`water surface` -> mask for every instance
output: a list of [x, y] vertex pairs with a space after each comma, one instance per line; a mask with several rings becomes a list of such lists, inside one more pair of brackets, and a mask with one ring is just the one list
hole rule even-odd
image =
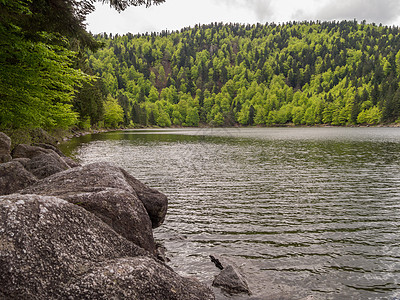
[[[64, 150], [85, 163], [108, 161], [126, 169], [137, 178], [169, 196], [169, 211], [164, 225], [155, 230], [155, 237], [167, 247], [171, 266], [181, 275], [194, 276], [210, 285], [218, 271], [207, 257], [212, 253], [236, 261], [248, 279], [253, 295], [249, 297], [241, 295], [232, 299], [367, 299], [400, 299], [400, 129], [394, 128], [245, 128], [241, 129], [206, 129], [138, 130], [92, 135], [75, 139], [63, 145]], [[215, 288], [217, 299], [229, 299]]]

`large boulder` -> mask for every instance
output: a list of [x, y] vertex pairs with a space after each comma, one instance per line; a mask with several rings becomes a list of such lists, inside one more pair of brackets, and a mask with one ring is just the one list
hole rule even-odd
[[141, 201], [133, 194], [124, 190], [112, 188], [105, 188], [104, 190], [95, 192], [68, 194], [60, 197], [72, 203], [79, 205], [97, 216], [104, 222], [111, 226], [115, 231], [130, 241], [156, 255], [156, 248], [153, 236], [152, 228], [150, 219]]
[[14, 149], [12, 153], [13, 158], [16, 159], [28, 158], [31, 161], [24, 165], [28, 170], [38, 178], [41, 179], [62, 171], [66, 170], [72, 167], [76, 167], [78, 164], [74, 162], [69, 158], [60, 155], [60, 151], [55, 147], [51, 145], [39, 144], [42, 146], [35, 146], [24, 144], [18, 144]]
[[[115, 167], [107, 163], [95, 163], [61, 172], [48, 177], [20, 192], [24, 194], [34, 194], [52, 196], [56, 196], [75, 204], [77, 204], [96, 215], [113, 228], [117, 232], [129, 240], [149, 251], [155, 254], [155, 246], [152, 229], [153, 222], [145, 204], [142, 199], [145, 197], [147, 203], [152, 203], [153, 215], [160, 217], [155, 221], [159, 224], [161, 219], [163, 220], [166, 212], [167, 200], [166, 196], [157, 191], [147, 187], [125, 172], [123, 169]], [[155, 198], [155, 202], [150, 198], [151, 194]], [[134, 188], [138, 188], [138, 194]], [[138, 198], [140, 194], [143, 198]], [[161, 207], [156, 207], [157, 203]]]
[[62, 151], [55, 146], [50, 144], [42, 143], [35, 143], [31, 146], [36, 146], [41, 148], [53, 150], [55, 152], [60, 156], [63, 157], [65, 157], [64, 153], [62, 153]]
[[76, 162], [62, 154], [60, 150], [55, 147], [51, 145], [43, 144], [38, 144], [41, 146], [36, 146], [24, 144], [18, 144], [14, 149], [12, 153], [14, 159], [28, 158], [32, 160], [26, 165], [27, 169], [40, 179], [47, 177], [54, 174], [70, 168], [80, 166]]
[[80, 164], [69, 157], [66, 156], [61, 150], [54, 146], [50, 144], [38, 143], [36, 143], [32, 146], [37, 146], [45, 149], [49, 149], [52, 150], [59, 155], [68, 166], [72, 168], [80, 166]]
[[167, 197], [163, 194], [155, 190], [148, 187], [120, 168], [104, 162], [99, 162], [67, 170], [53, 175], [42, 180], [33, 186], [25, 190], [23, 193], [31, 193], [43, 195], [48, 195], [64, 197], [67, 195], [72, 195], [82, 193], [89, 193], [102, 191], [108, 188], [120, 189], [133, 194], [139, 198], [143, 204], [151, 220], [153, 229], [159, 226], [164, 222], [167, 209], [168, 201]]
[[96, 268], [91, 270], [79, 278], [74, 282], [72, 282], [67, 295], [75, 299], [110, 299], [110, 295], [114, 299], [160, 300], [172, 299], [181, 300], [213, 300], [214, 296], [211, 290], [197, 281], [199, 280], [188, 278], [183, 278], [161, 264], [147, 257], [122, 258], [102, 263]]
[[14, 158], [27, 158], [31, 159], [37, 155], [49, 153], [49, 149], [41, 148], [43, 147], [34, 146], [26, 144], [20, 144], [16, 145], [12, 152], [13, 159]]
[[0, 195], [5, 195], [14, 193], [31, 185], [37, 182], [38, 180], [37, 178], [25, 169], [21, 162], [13, 160], [9, 162], [0, 164]]
[[153, 228], [157, 228], [164, 222], [167, 210], [168, 201], [166, 196], [158, 191], [149, 187], [138, 180], [128, 173], [123, 169], [120, 169], [125, 178], [127, 182], [135, 191], [139, 198], [143, 203], [151, 219]]
[[11, 139], [7, 135], [2, 132], [0, 132], [0, 163], [9, 162], [12, 158], [10, 154], [11, 148]]
[[0, 293], [7, 299], [43, 299], [60, 298], [62, 294], [61, 285], [66, 283], [95, 267], [99, 262], [117, 258], [129, 256], [146, 255], [146, 251], [117, 234], [107, 225], [92, 214], [82, 208], [55, 197], [14, 194], [0, 197]]
[[26, 169], [28, 164], [30, 161], [30, 159], [28, 158], [18, 158], [11, 160], [14, 162], [18, 162], [22, 164], [25, 169]]
[[39, 179], [43, 179], [56, 173], [61, 172], [70, 168], [68, 164], [58, 155], [54, 152], [47, 153], [42, 153], [33, 157], [26, 165], [27, 170], [29, 171]]
[[119, 235], [109, 226], [93, 214], [82, 208], [59, 198], [46, 196], [14, 194], [0, 197], [0, 299], [149, 299], [214, 299], [211, 291], [195, 280], [182, 278], [165, 265], [149, 256], [146, 251]]

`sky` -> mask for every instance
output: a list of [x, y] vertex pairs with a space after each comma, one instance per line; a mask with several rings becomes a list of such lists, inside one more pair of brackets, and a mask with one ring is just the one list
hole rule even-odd
[[87, 30], [95, 34], [105, 32], [115, 34], [157, 32], [164, 30], [177, 30], [198, 24], [209, 24], [213, 22], [251, 24], [271, 22], [280, 23], [291, 21], [316, 20], [365, 20], [369, 23], [400, 26], [400, 6], [397, 0], [167, 0], [162, 4], [152, 6], [148, 8], [144, 6], [130, 7], [119, 14], [107, 4], [96, 3], [96, 11], [87, 17]]

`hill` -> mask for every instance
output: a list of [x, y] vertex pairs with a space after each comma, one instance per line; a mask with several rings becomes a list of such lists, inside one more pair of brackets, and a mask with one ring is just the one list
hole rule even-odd
[[194, 126], [204, 123], [215, 126], [244, 125], [303, 124], [307, 125], [322, 124], [342, 125], [390, 123], [399, 119], [400, 97], [399, 81], [400, 69], [400, 35], [399, 28], [354, 21], [328, 22], [318, 22], [254, 25], [228, 24], [216, 23], [188, 28], [173, 32], [164, 31], [160, 33], [115, 36], [104, 34], [96, 36], [96, 40], [103, 43], [105, 47], [88, 56], [89, 65], [97, 75], [101, 77], [107, 92], [111, 95], [108, 105], [123, 109], [125, 125], [133, 124], [167, 126], [175, 125]]

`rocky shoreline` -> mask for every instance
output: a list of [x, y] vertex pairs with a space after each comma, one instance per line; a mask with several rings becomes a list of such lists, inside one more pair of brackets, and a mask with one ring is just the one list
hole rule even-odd
[[196, 279], [181, 277], [162, 261], [158, 253], [152, 230], [163, 223], [167, 210], [168, 200], [165, 195], [146, 186], [122, 169], [107, 163], [98, 163], [81, 166], [61, 153], [53, 146], [44, 144], [30, 145], [19, 144], [11, 151], [11, 138], [0, 132], [0, 198], [0, 299], [187, 299], [200, 300], [215, 299], [212, 291]]

